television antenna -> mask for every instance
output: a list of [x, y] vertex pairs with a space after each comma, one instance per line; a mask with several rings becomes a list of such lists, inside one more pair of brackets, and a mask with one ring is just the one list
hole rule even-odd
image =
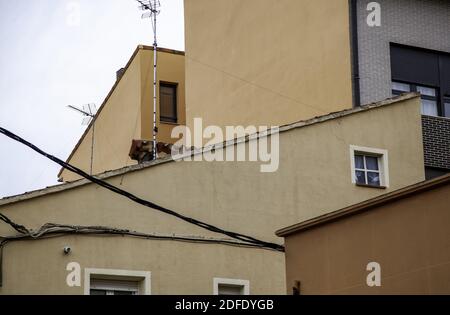
[[157, 54], [157, 49], [158, 45], [157, 40], [157, 16], [159, 15], [161, 6], [159, 0], [135, 0], [140, 4], [139, 8], [146, 13], [142, 14], [142, 19], [148, 18], [152, 18], [152, 24], [154, 39], [153, 45], [154, 63], [154, 70], [153, 93], [153, 159], [157, 159], [157, 142], [156, 138], [157, 136], [158, 130], [156, 122], [157, 102], [157, 61], [158, 63]]
[[95, 134], [95, 116], [97, 112], [97, 109], [95, 104], [91, 103], [89, 104], [83, 105], [82, 109], [76, 107], [71, 105], [68, 105], [68, 109], [69, 108], [83, 115], [82, 125], [86, 126], [91, 124], [92, 121], [92, 130], [91, 151], [90, 176], [91, 175], [93, 175], [94, 150]]

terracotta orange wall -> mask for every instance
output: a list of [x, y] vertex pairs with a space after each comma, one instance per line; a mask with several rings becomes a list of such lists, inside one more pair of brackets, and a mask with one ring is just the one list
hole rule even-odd
[[[421, 194], [386, 205], [300, 233], [294, 234], [286, 238], [287, 289], [291, 294], [294, 281], [301, 281], [301, 294], [450, 294], [450, 184]], [[369, 262], [378, 262], [381, 266], [381, 287], [367, 287], [366, 278], [369, 273], [365, 268]]]

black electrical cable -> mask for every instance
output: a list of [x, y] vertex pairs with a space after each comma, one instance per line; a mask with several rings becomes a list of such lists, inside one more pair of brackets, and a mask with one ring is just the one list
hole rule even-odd
[[128, 192], [97, 178], [86, 173], [80, 169], [70, 164], [63, 161], [56, 157], [45, 152], [36, 146], [4, 128], [0, 127], [0, 133], [30, 148], [39, 154], [49, 159], [58, 164], [62, 167], [92, 182], [113, 192], [121, 195], [137, 203], [156, 210], [178, 218], [184, 221], [213, 232], [225, 235], [243, 242], [246, 242], [266, 248], [273, 249], [284, 252], [284, 246], [277, 244], [263, 241], [246, 235], [228, 231], [201, 221], [183, 215], [174, 211], [161, 206], [149, 201], [140, 198]]
[[12, 227], [18, 232], [22, 234], [30, 233], [29, 232], [29, 230], [23, 226], [15, 223], [9, 219], [9, 218], [4, 215], [0, 213], [0, 220], [1, 220], [8, 224]]
[[[50, 236], [61, 236], [70, 234], [87, 235], [104, 235], [108, 234], [113, 235], [127, 236], [140, 238], [162, 240], [168, 240], [201, 243], [210, 243], [221, 244], [245, 247], [252, 247], [261, 248], [260, 245], [234, 241], [230, 239], [218, 239], [198, 237], [193, 237], [170, 235], [158, 235], [128, 230], [102, 226], [83, 226], [47, 223], [36, 231], [31, 232], [30, 230], [26, 229], [27, 233], [23, 233], [13, 236], [0, 236], [0, 248], [4, 242], [7, 242], [25, 240], [36, 240], [49, 237]], [[0, 213], [0, 220], [1, 220], [13, 227], [17, 225], [4, 215]]]
[[195, 237], [158, 235], [108, 227], [98, 226], [79, 226], [67, 225], [48, 223], [44, 225], [36, 231], [29, 230], [25, 227], [14, 222], [4, 215], [0, 213], [0, 220], [6, 223], [21, 234], [13, 236], [0, 236], [0, 289], [3, 285], [3, 252], [4, 248], [7, 243], [17, 241], [46, 239], [56, 237], [61, 237], [67, 235], [80, 235], [84, 236], [89, 235], [108, 235], [125, 236], [145, 239], [150, 240], [164, 240], [208, 244], [218, 244], [232, 246], [252, 248], [260, 248], [274, 250], [279, 249], [267, 248], [258, 244], [253, 244], [246, 242], [241, 242], [225, 239], [218, 239]]

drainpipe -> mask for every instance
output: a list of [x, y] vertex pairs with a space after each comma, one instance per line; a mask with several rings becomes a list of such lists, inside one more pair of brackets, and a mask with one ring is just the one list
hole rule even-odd
[[358, 49], [359, 45], [358, 40], [358, 23], [357, 0], [349, 0], [350, 16], [350, 33], [351, 41], [352, 75], [353, 99], [353, 106], [358, 108], [361, 104], [360, 91], [360, 84], [359, 61], [359, 53]]

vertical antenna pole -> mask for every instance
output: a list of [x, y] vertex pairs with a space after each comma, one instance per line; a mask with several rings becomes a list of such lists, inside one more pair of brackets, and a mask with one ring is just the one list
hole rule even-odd
[[156, 115], [157, 109], [157, 54], [157, 46], [158, 48], [157, 39], [157, 11], [156, 0], [154, 2], [152, 9], [154, 10], [153, 15], [153, 21], [154, 41], [153, 45], [154, 61], [154, 73], [153, 106], [153, 159], [157, 159], [157, 141], [156, 139], [158, 130], [156, 121], [157, 113]]
[[94, 120], [92, 124], [92, 136], [91, 153], [91, 157], [90, 172], [91, 177], [93, 174], [93, 170], [94, 154], [94, 150], [95, 132], [95, 117]]
[[153, 61], [154, 74], [153, 87], [153, 128], [152, 132], [153, 136], [153, 150], [152, 154], [154, 161], [157, 157], [157, 135], [158, 131], [157, 122], [157, 93], [158, 89], [157, 84], [157, 64], [158, 60], [157, 53], [158, 48], [157, 37], [157, 16], [160, 12], [159, 10], [160, 4], [159, 0], [136, 0], [140, 5], [141, 10], [148, 11], [147, 14], [143, 14], [142, 18], [150, 17], [152, 25], [154, 38], [153, 47], [154, 60]]

